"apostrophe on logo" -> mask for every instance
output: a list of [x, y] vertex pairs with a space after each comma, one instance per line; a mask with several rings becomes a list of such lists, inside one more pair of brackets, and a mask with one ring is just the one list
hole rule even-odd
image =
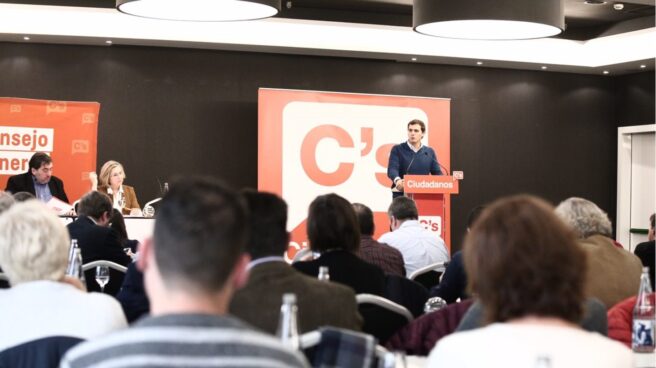
[[10, 113], [20, 113], [22, 110], [22, 106], [17, 104], [13, 104], [11, 105], [10, 106]]
[[95, 121], [95, 114], [93, 113], [83, 113], [82, 116], [82, 124], [93, 124]]
[[66, 112], [67, 108], [67, 106], [66, 102], [62, 101], [48, 101], [46, 107], [46, 114], [55, 113], [61, 113]]
[[72, 150], [71, 154], [82, 153], [88, 153], [89, 151], [89, 141], [87, 140], [73, 140], [72, 143]]
[[419, 216], [418, 220], [421, 225], [427, 230], [435, 233], [441, 237], [442, 235], [442, 221], [441, 216]]

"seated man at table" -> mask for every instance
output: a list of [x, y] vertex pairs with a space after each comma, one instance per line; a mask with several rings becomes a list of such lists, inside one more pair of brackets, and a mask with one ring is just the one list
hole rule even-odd
[[283, 293], [293, 293], [297, 296], [298, 310], [298, 321], [300, 332], [312, 331], [322, 326], [331, 326], [355, 330], [361, 330], [362, 320], [358, 312], [354, 291], [340, 284], [320, 281], [299, 272], [285, 262], [283, 255], [289, 243], [289, 234], [286, 229], [287, 217], [287, 205], [283, 199], [274, 194], [251, 191], [243, 191], [250, 213], [250, 221], [249, 225], [251, 236], [246, 249], [253, 260], [249, 263], [250, 274], [247, 284], [235, 293], [230, 305], [230, 313], [269, 333], [275, 334], [279, 318]]
[[137, 266], [144, 272], [144, 280], [151, 306], [151, 316], [140, 320], [129, 329], [80, 345], [67, 353], [61, 364], [62, 368], [76, 368], [97, 366], [118, 367], [307, 367], [307, 362], [299, 352], [283, 346], [279, 340], [256, 331], [227, 313], [233, 293], [246, 282], [249, 257], [244, 252], [248, 237], [247, 226], [249, 219], [242, 197], [214, 179], [195, 177], [171, 183], [170, 191], [164, 196], [156, 220], [153, 238], [143, 241]]
[[22, 174], [11, 176], [7, 183], [6, 191], [11, 192], [12, 194], [24, 191], [35, 195], [37, 199], [43, 202], [48, 202], [52, 197], [56, 197], [64, 202], [69, 203], [68, 199], [64, 189], [63, 181], [52, 174], [53, 170], [53, 163], [52, 159], [48, 154], [41, 152], [37, 152], [29, 159], [29, 171]]
[[392, 231], [382, 235], [378, 241], [389, 245], [399, 250], [403, 256], [406, 273], [407, 277], [415, 271], [430, 264], [440, 262], [445, 262], [449, 260], [449, 256], [444, 241], [436, 234], [426, 229], [418, 222], [418, 211], [415, 202], [411, 199], [407, 197], [399, 197], [394, 198], [388, 210]]

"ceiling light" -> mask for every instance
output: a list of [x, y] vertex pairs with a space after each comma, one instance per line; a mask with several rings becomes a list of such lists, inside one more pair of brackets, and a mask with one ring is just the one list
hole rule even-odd
[[549, 68], [546, 66], [542, 66], [541, 68], [542, 70], [546, 70]]
[[584, 4], [589, 5], [602, 5], [606, 3], [606, 1], [598, 0], [588, 0], [584, 1]]
[[414, 62], [418, 60], [417, 59], [416, 57], [412, 57], [411, 60], [412, 61]]
[[128, 14], [142, 17], [169, 20], [192, 21], [234, 21], [258, 19], [271, 17], [277, 14], [281, 8], [281, 0], [116, 0], [116, 8], [121, 12]]
[[27, 41], [31, 40], [30, 39], [30, 37], [26, 36], [24, 36], [23, 39]]
[[643, 65], [640, 65], [641, 70], [642, 69], [646, 68], [646, 65], [642, 64]]
[[111, 45], [113, 42], [110, 40], [106, 40], [105, 43], [109, 45]]
[[481, 61], [477, 61], [476, 64], [479, 65], [483, 65], [483, 62]]
[[613, 5], [613, 8], [618, 11], [623, 10], [624, 8], [624, 4], [621, 3], [617, 3]]
[[530, 39], [554, 36], [564, 31], [565, 23], [563, 1], [555, 0], [528, 1], [524, 0], [499, 0], [495, 1], [485, 0], [413, 0], [413, 29], [417, 32], [428, 35], [440, 37], [462, 39], [497, 40]]
[[610, 73], [609, 72], [608, 70], [604, 70], [603, 73], [604, 74], [606, 75]]

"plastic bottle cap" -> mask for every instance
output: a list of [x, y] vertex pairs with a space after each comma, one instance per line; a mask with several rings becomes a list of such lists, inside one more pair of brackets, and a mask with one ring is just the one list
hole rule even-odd
[[296, 295], [293, 293], [285, 293], [283, 296], [283, 303], [286, 304], [296, 303]]

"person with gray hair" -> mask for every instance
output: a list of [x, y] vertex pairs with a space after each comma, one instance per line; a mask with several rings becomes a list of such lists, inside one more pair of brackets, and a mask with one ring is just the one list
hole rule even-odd
[[0, 304], [2, 308], [0, 315], [0, 322], [3, 332], [0, 336], [0, 351], [13, 346], [47, 337], [62, 336], [89, 339], [126, 326], [126, 321], [118, 302], [105, 295], [93, 293], [86, 293], [79, 281], [67, 278], [65, 274], [68, 259], [69, 237], [65, 227], [53, 212], [43, 204], [35, 200], [15, 204], [0, 216], [0, 263], [12, 286], [10, 289], [0, 290]]
[[586, 296], [600, 299], [609, 309], [619, 302], [635, 294], [639, 287], [642, 266], [639, 258], [622, 248], [617, 247], [612, 239], [612, 226], [607, 214], [591, 201], [582, 198], [572, 197], [560, 203], [555, 210], [556, 214], [575, 231], [579, 238], [578, 243], [587, 254], [588, 268], [586, 279]]
[[13, 196], [9, 193], [2, 191], [0, 191], [0, 214], [2, 213], [11, 207], [15, 202]]

